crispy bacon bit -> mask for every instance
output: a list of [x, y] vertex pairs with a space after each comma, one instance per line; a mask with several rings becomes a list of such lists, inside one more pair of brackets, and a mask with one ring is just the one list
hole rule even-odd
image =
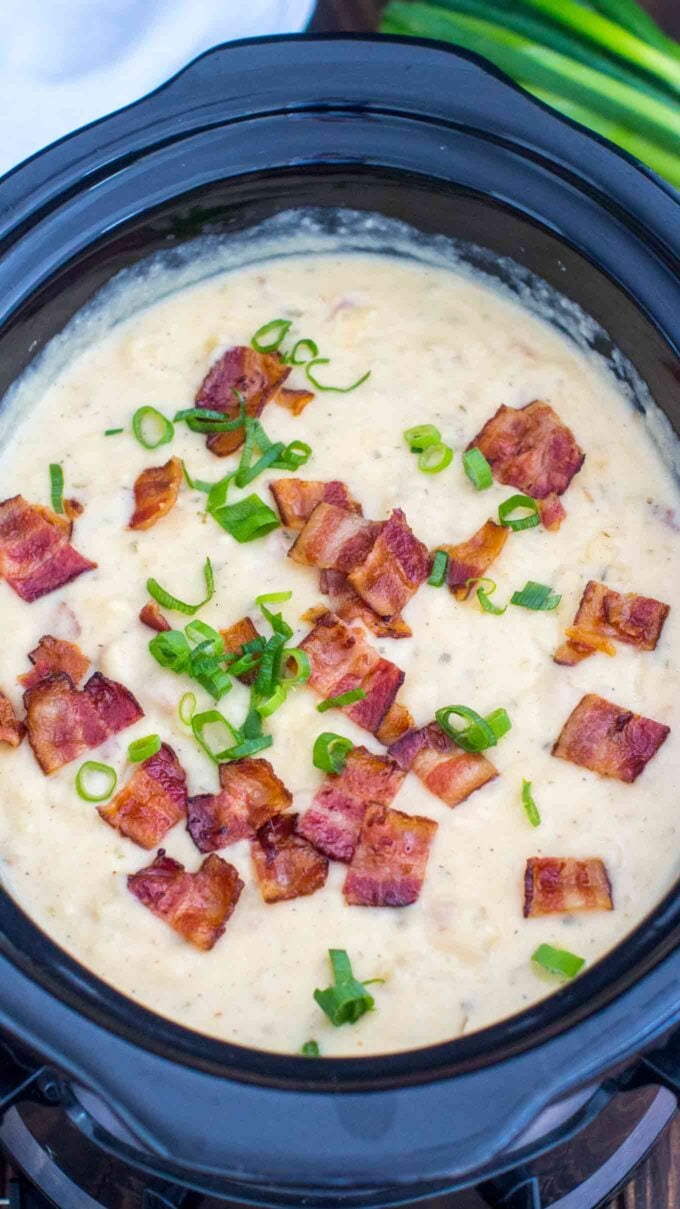
[[132, 694], [119, 683], [105, 677], [100, 673], [94, 673], [80, 691], [66, 673], [55, 673], [23, 693], [29, 742], [44, 773], [48, 775], [75, 759], [88, 749], [96, 747], [112, 735], [131, 725], [143, 716], [143, 712]]
[[185, 773], [173, 749], [164, 742], [157, 752], [138, 765], [126, 785], [108, 804], [98, 807], [101, 818], [143, 848], [150, 849], [157, 847], [163, 837], [186, 813], [187, 794]]
[[17, 719], [12, 703], [4, 693], [0, 690], [0, 742], [13, 747], [19, 746], [26, 732], [26, 725]]
[[408, 709], [404, 706], [395, 702], [387, 712], [375, 737], [386, 746], [392, 745], [408, 731], [414, 727], [414, 720]]
[[572, 627], [566, 630], [568, 641], [560, 646], [554, 657], [555, 663], [572, 667], [599, 649], [614, 654], [616, 649], [606, 640], [613, 639], [635, 646], [643, 650], [654, 650], [657, 644], [670, 607], [661, 601], [632, 593], [621, 594], [592, 579], [586, 585]]
[[154, 601], [148, 601], [141, 609], [139, 615], [139, 620], [148, 627], [158, 632], [167, 632], [173, 628], [160, 611], [158, 604]]
[[454, 807], [468, 797], [474, 791], [495, 778], [498, 774], [496, 769], [483, 753], [468, 753], [457, 746], [434, 721], [425, 727], [408, 732], [389, 748], [389, 755], [404, 769], [411, 769], [429, 790], [449, 806]]
[[585, 910], [613, 910], [613, 905], [611, 886], [606, 867], [602, 859], [594, 858], [582, 860], [571, 858], [534, 858], [527, 859], [524, 884], [524, 916], [529, 917], [555, 913]]
[[361, 505], [353, 499], [346, 485], [337, 479], [326, 482], [301, 480], [292, 478], [273, 481], [268, 485], [273, 496], [283, 525], [294, 530], [302, 530], [319, 503], [324, 502], [331, 504], [355, 514], [362, 515]]
[[586, 694], [568, 718], [552, 750], [553, 755], [601, 774], [627, 782], [635, 781], [670, 733], [670, 727], [624, 709], [594, 694]]
[[173, 457], [162, 466], [145, 468], [137, 478], [134, 485], [135, 508], [128, 527], [134, 530], [144, 530], [153, 526], [175, 506], [182, 479], [182, 464], [179, 458]]
[[435, 821], [421, 816], [412, 816], [385, 806], [373, 804], [366, 811], [358, 844], [348, 871], [343, 888], [344, 897], [349, 905], [381, 907], [400, 907], [410, 905], [418, 899], [423, 884], [430, 846], [438, 826]]
[[348, 574], [349, 583], [370, 608], [381, 617], [392, 617], [399, 614], [429, 574], [430, 560], [427, 547], [415, 537], [401, 509], [395, 509], [382, 527], [367, 557]]
[[347, 862], [352, 860], [365, 812], [370, 802], [388, 806], [398, 791], [406, 774], [388, 755], [376, 755], [361, 745], [348, 754], [344, 769], [339, 775], [329, 774], [314, 799], [312, 805], [301, 818], [297, 830], [321, 852], [336, 860]]
[[466, 600], [475, 585], [465, 586], [469, 579], [484, 577], [490, 566], [501, 553], [509, 535], [509, 529], [489, 520], [467, 541], [451, 546], [440, 546], [449, 556], [447, 579], [449, 590], [460, 600]]
[[[243, 645], [259, 637], [259, 632], [249, 617], [244, 617], [226, 629], [220, 630], [220, 634], [224, 641], [226, 653], [241, 656], [243, 652]], [[257, 676], [257, 667], [237, 677], [243, 684], [252, 684]]]
[[69, 582], [87, 570], [94, 569], [97, 564], [83, 557], [69, 542], [72, 524], [43, 506], [30, 504], [22, 496], [18, 495], [0, 503], [0, 575], [23, 600], [31, 602]]
[[274, 402], [290, 411], [294, 416], [298, 416], [315, 397], [314, 393], [305, 389], [291, 389], [283, 386], [274, 397]]
[[28, 690], [50, 675], [60, 672], [66, 673], [75, 686], [81, 682], [89, 668], [90, 662], [77, 644], [45, 634], [40, 640], [36, 648], [28, 654], [28, 658], [34, 666], [30, 671], [18, 677], [18, 681]]
[[153, 863], [128, 877], [128, 888], [141, 903], [199, 949], [210, 950], [225, 931], [226, 925], [235, 908], [244, 885], [235, 868], [213, 853], [207, 857], [195, 873], [186, 872], [184, 865], [165, 855], [164, 849], [160, 849]]
[[84, 511], [84, 506], [77, 500], [73, 498], [64, 498], [63, 503], [64, 513], [69, 520], [73, 521], [79, 517]]
[[566, 518], [566, 511], [558, 495], [553, 492], [543, 499], [538, 501], [539, 512], [543, 526], [550, 531], [557, 531]]
[[328, 874], [328, 860], [311, 844], [296, 832], [297, 814], [283, 814], [274, 817], [258, 829], [256, 837], [250, 847], [262, 897], [266, 903], [274, 903], [312, 894], [324, 885]]
[[328, 612], [321, 617], [300, 645], [308, 654], [312, 668], [308, 684], [324, 697], [334, 696], [358, 687], [362, 688], [366, 694], [364, 699], [344, 708], [347, 715], [358, 725], [374, 733], [378, 730], [404, 679], [404, 673], [394, 664], [383, 658], [368, 644], [359, 630], [348, 626], [334, 614]]
[[[228, 349], [212, 366], [197, 392], [195, 403], [197, 407], [220, 411], [229, 419], [238, 418], [240, 406], [236, 392], [245, 398], [247, 414], [252, 417], [258, 417], [265, 406], [277, 393], [291, 371], [278, 353], [262, 354], [247, 346], [235, 346]], [[208, 434], [207, 447], [217, 456], [224, 457], [238, 449], [244, 441], [244, 429], [241, 427], [233, 431]]]
[[[358, 595], [351, 586], [347, 577], [343, 572], [329, 570], [320, 572], [320, 589], [329, 594], [331, 610], [345, 622], [360, 621], [377, 637], [387, 637], [395, 639], [412, 637], [412, 630], [400, 615], [389, 618], [380, 617]], [[322, 612], [328, 611], [323, 607]]]
[[561, 496], [582, 466], [585, 456], [568, 427], [564, 425], [551, 406], [538, 399], [518, 409], [501, 405], [467, 448], [478, 447], [491, 465], [496, 479], [503, 483], [512, 485], [538, 499], [544, 499], [554, 493]]
[[288, 552], [289, 557], [300, 563], [326, 569], [334, 569], [347, 573], [364, 560], [371, 549], [382, 526], [380, 522], [372, 522], [346, 509], [322, 501], [316, 507]]
[[218, 766], [221, 789], [217, 794], [203, 794], [188, 798], [188, 819], [187, 828], [200, 851], [207, 852], [222, 848], [240, 839], [251, 838], [271, 817], [287, 809], [292, 804], [292, 796], [266, 759], [246, 757]]

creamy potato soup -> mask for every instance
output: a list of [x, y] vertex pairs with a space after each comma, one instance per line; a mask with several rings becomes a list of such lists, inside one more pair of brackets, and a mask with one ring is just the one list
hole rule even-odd
[[[62, 948], [120, 991], [161, 1015], [222, 1040], [297, 1053], [311, 1041], [322, 1055], [366, 1055], [442, 1042], [510, 1016], [593, 964], [649, 913], [677, 877], [680, 613], [665, 614], [679, 570], [677, 489], [644, 419], [602, 364], [509, 297], [478, 279], [414, 259], [356, 253], [281, 255], [192, 283], [136, 311], [79, 347], [47, 384], [38, 374], [15, 409], [0, 454], [0, 876], [7, 891]], [[234, 387], [261, 425], [210, 434], [166, 416], [198, 406], [243, 421]], [[234, 730], [199, 716], [215, 709]], [[244, 467], [222, 490], [204, 489]]]

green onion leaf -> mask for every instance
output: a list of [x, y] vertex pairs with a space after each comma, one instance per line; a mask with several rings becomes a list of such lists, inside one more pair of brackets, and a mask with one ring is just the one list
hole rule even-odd
[[[469, 752], [478, 752], [496, 745], [499, 739], [511, 729], [510, 720], [505, 709], [499, 709], [484, 718], [470, 708], [462, 705], [444, 707], [437, 711], [435, 717], [441, 728], [458, 746]], [[449, 720], [452, 714], [461, 717], [469, 723], [465, 728], [459, 729], [452, 726]]]
[[522, 802], [527, 815], [528, 820], [533, 827], [538, 827], [541, 822], [540, 813], [533, 797], [532, 790], [532, 783], [523, 778], [522, 785]]
[[231, 690], [232, 682], [229, 673], [220, 667], [215, 657], [207, 654], [197, 648], [192, 652], [189, 670], [189, 675], [194, 679], [214, 698], [217, 702]]
[[174, 422], [185, 422], [191, 431], [199, 433], [210, 433], [236, 431], [244, 425], [245, 405], [236, 391], [240, 404], [239, 416], [229, 419], [224, 412], [212, 409], [194, 407], [178, 411], [174, 417]]
[[314, 744], [312, 758], [314, 766], [327, 773], [339, 774], [344, 769], [348, 754], [353, 750], [354, 744], [346, 737], [330, 732], [324, 732], [318, 736]]
[[432, 586], [439, 587], [443, 585], [446, 579], [449, 561], [449, 556], [445, 551], [439, 550], [435, 552], [430, 575], [426, 583]]
[[217, 759], [220, 761], [226, 762], [252, 756], [273, 745], [273, 737], [270, 735], [262, 735], [255, 738], [245, 739], [237, 745], [219, 753]]
[[317, 705], [317, 710], [322, 713], [334, 708], [340, 708], [366, 698], [366, 691], [360, 688], [356, 688], [333, 697], [326, 699]]
[[[537, 526], [540, 522], [540, 516], [537, 502], [530, 496], [523, 494], [515, 494], [501, 503], [498, 510], [500, 524], [514, 531], [519, 531]], [[511, 515], [519, 509], [525, 510], [526, 515], [513, 519]]]
[[154, 578], [149, 578], [146, 585], [148, 593], [160, 604], [166, 608], [191, 616], [211, 600], [214, 593], [214, 575], [210, 559], [206, 558], [203, 569], [206, 591], [206, 596], [199, 603], [192, 605], [182, 601], [168, 592]]
[[[318, 346], [312, 339], [304, 338], [296, 342], [290, 354], [286, 359], [289, 364], [294, 365], [302, 365], [313, 359], [318, 358]], [[309, 356], [300, 355], [300, 350], [309, 349]]]
[[[309, 657], [304, 650], [296, 648], [288, 648], [282, 652], [281, 667], [282, 669], [280, 679], [285, 688], [290, 688], [298, 684], [306, 683], [311, 674], [311, 667]], [[288, 665], [293, 664], [293, 669]]]
[[190, 691], [184, 694], [179, 702], [178, 713], [180, 719], [185, 725], [190, 726], [193, 715], [196, 709], [197, 701], [196, 695]]
[[154, 407], [144, 406], [135, 411], [132, 420], [132, 431], [139, 444], [150, 451], [172, 441], [174, 434], [174, 428], [173, 423]]
[[[224, 754], [229, 745], [241, 741], [241, 735], [216, 708], [193, 715], [190, 722], [195, 739], [214, 763], [224, 758]], [[207, 727], [213, 727], [223, 734], [224, 738], [210, 744], [206, 733]]]
[[217, 630], [200, 620], [196, 619], [186, 624], [185, 631], [187, 639], [190, 643], [199, 644], [205, 649], [206, 653], [214, 657], [223, 656], [225, 649], [224, 639]]
[[329, 949], [329, 955], [333, 971], [334, 985], [324, 990], [317, 989], [313, 992], [315, 1001], [336, 1027], [349, 1023], [355, 1023], [366, 1013], [374, 1009], [375, 1001], [366, 989], [366, 985], [358, 981], [354, 976], [349, 958], [345, 950]]
[[511, 598], [511, 604], [536, 611], [551, 611], [558, 607], [561, 600], [561, 595], [553, 593], [552, 589], [548, 586], [532, 581], [528, 581], [521, 591], [514, 592]]
[[292, 636], [293, 630], [283, 618], [280, 613], [274, 614], [265, 606], [274, 603], [284, 603], [291, 599], [292, 591], [287, 591], [261, 594], [255, 598], [255, 603], [271, 626], [275, 633], [283, 635], [286, 639]]
[[186, 464], [182, 460], [182, 467], [185, 480], [190, 489], [194, 489], [204, 493], [209, 494], [212, 488], [213, 484], [199, 479], [193, 479], [188, 470]]
[[267, 699], [260, 702], [255, 706], [256, 711], [262, 718], [271, 716], [280, 706], [284, 704], [287, 698], [287, 692], [283, 685], [279, 683], [274, 690], [274, 691]]
[[188, 669], [191, 658], [191, 650], [182, 631], [172, 630], [156, 634], [149, 642], [149, 650], [153, 657], [162, 667], [170, 669], [177, 674], [181, 674]]
[[541, 944], [532, 955], [532, 960], [549, 972], [570, 979], [576, 976], [586, 964], [584, 959], [566, 950], [559, 949], [547, 944]]
[[264, 646], [264, 639], [263, 642], [263, 647], [255, 651], [247, 651], [242, 647], [243, 654], [227, 655], [229, 674], [234, 677], [239, 677], [253, 670], [259, 665], [261, 652]]
[[491, 467], [484, 455], [478, 448], [474, 447], [463, 452], [463, 465], [465, 473], [477, 491], [489, 488], [493, 482], [493, 477]]
[[423, 473], [432, 474], [438, 474], [449, 466], [453, 459], [454, 453], [452, 449], [442, 442], [429, 446], [420, 453], [418, 457], [418, 467]]
[[265, 535], [280, 526], [280, 520], [272, 510], [259, 496], [252, 494], [233, 504], [224, 506], [215, 510], [209, 509], [210, 513], [223, 529], [240, 543], [245, 543]]
[[117, 435], [124, 432], [124, 428], [120, 427], [121, 428], [113, 428], [105, 430], [104, 433], [105, 436]]
[[311, 1039], [304, 1043], [300, 1050], [300, 1054], [307, 1057], [320, 1057], [320, 1052], [319, 1045], [315, 1040]]
[[322, 391], [340, 393], [349, 393], [353, 391], [366, 381], [370, 377], [371, 371], [369, 370], [352, 384], [346, 387], [342, 387], [322, 384], [315, 378], [311, 371], [314, 366], [329, 363], [329, 358], [319, 358], [317, 357], [306, 363], [305, 368], [305, 372], [307, 377], [310, 382], [317, 390]]
[[281, 653], [286, 639], [284, 635], [275, 633], [267, 642], [262, 652], [259, 663], [257, 678], [255, 682], [255, 691], [258, 697], [265, 699], [269, 698], [274, 691], [279, 680], [279, 674], [281, 663]]
[[412, 427], [404, 431], [403, 436], [411, 452], [421, 452], [427, 448], [437, 444], [441, 441], [441, 435], [439, 430], [432, 424], [424, 424]]
[[504, 737], [512, 728], [511, 721], [507, 712], [504, 708], [498, 708], [487, 715], [485, 721], [490, 726], [493, 731], [497, 741]]
[[64, 477], [62, 466], [58, 464], [49, 464], [51, 503], [52, 510], [56, 513], [63, 514], [64, 510], [63, 501]]
[[[75, 788], [80, 798], [85, 801], [93, 803], [103, 802], [113, 794], [117, 781], [117, 774], [111, 766], [95, 761], [90, 760], [82, 764], [77, 773], [75, 780]], [[104, 786], [101, 786], [101, 778], [105, 778]], [[100, 782], [100, 790], [96, 789], [96, 784]]]
[[495, 615], [501, 615], [507, 610], [507, 605], [502, 607], [496, 605], [491, 601], [490, 596], [496, 589], [497, 585], [492, 579], [484, 577], [479, 578], [471, 578], [466, 581], [465, 588], [470, 587], [475, 584], [479, 585], [476, 592], [477, 597], [483, 610], [488, 613]]
[[306, 463], [310, 458], [312, 454], [312, 448], [305, 442], [296, 439], [289, 443], [278, 458], [272, 462], [272, 468], [294, 471]]
[[274, 319], [260, 327], [251, 338], [251, 346], [260, 353], [270, 353], [278, 350], [289, 330], [292, 325], [292, 320]]
[[134, 763], [141, 762], [154, 755], [158, 752], [161, 746], [161, 741], [158, 734], [152, 734], [138, 739], [131, 742], [128, 747], [128, 758], [129, 762]]
[[231, 472], [213, 484], [209, 492], [205, 510], [214, 517], [226, 503], [229, 489], [231, 483], [235, 478], [235, 472]]

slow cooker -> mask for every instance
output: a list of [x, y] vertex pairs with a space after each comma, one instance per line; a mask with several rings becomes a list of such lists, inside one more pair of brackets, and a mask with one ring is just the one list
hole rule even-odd
[[[169, 252], [203, 232], [241, 233], [282, 210], [302, 206], [375, 212], [483, 249], [484, 270], [506, 282], [508, 257], [580, 305], [600, 326], [595, 345], [621, 376], [638, 373], [676, 430], [680, 430], [680, 203], [670, 187], [630, 158], [534, 101], [479, 58], [432, 43], [395, 39], [308, 36], [237, 43], [210, 51], [152, 95], [38, 153], [0, 181], [0, 395], [111, 276], [161, 248]], [[384, 1206], [419, 1201], [443, 1206], [454, 1191], [477, 1184], [489, 1206], [539, 1205], [527, 1165], [534, 1156], [586, 1125], [617, 1090], [651, 1082], [680, 1090], [680, 897], [676, 889], [609, 955], [546, 1001], [478, 1033], [414, 1052], [341, 1060], [274, 1055], [216, 1041], [153, 1015], [99, 980], [56, 947], [0, 888], [0, 1116], [29, 1103], [58, 1103], [81, 1136], [162, 1184], [251, 1205]], [[190, 1203], [161, 1193], [156, 1205]]]

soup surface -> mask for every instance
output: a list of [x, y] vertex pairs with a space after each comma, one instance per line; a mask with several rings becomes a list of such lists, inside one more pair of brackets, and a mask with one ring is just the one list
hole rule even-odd
[[[17, 418], [0, 452], [0, 495], [50, 505], [49, 464], [63, 467], [64, 493], [84, 505], [70, 540], [97, 567], [29, 603], [0, 582], [4, 640], [0, 647], [0, 687], [23, 719], [21, 675], [43, 634], [75, 642], [98, 670], [133, 693], [145, 715], [46, 777], [29, 742], [0, 745], [0, 875], [6, 888], [55, 941], [120, 991], [192, 1029], [258, 1048], [294, 1052], [313, 1038], [323, 1054], [357, 1055], [398, 1050], [450, 1039], [508, 1016], [561, 987], [560, 979], [531, 958], [542, 943], [595, 962], [651, 910], [677, 876], [680, 613], [672, 608], [655, 649], [615, 638], [572, 667], [553, 662], [589, 580], [667, 603], [678, 573], [677, 489], [638, 412], [600, 365], [520, 305], [463, 275], [395, 257], [349, 254], [282, 257], [212, 277], [136, 312], [78, 353]], [[181, 420], [170, 443], [146, 450], [130, 432], [136, 409], [151, 405], [169, 417], [190, 406], [211, 365], [231, 346], [246, 346], [263, 323], [279, 317], [292, 321], [281, 348], [308, 337], [330, 361], [311, 370], [318, 381], [349, 386], [370, 369], [370, 377], [347, 394], [317, 390], [295, 365], [286, 386], [315, 392], [299, 416], [271, 401], [259, 417], [270, 441], [304, 441], [313, 452], [300, 471], [266, 470], [242, 492], [232, 485], [229, 503], [254, 492], [273, 507], [271, 479], [340, 480], [370, 519], [383, 522], [396, 507], [429, 551], [469, 539], [518, 488], [498, 481], [478, 491], [464, 472], [462, 453], [502, 404], [515, 409], [543, 399], [572, 432], [586, 459], [561, 498], [567, 515], [558, 531], [539, 525], [513, 532], [488, 572], [498, 586], [487, 598], [502, 608], [528, 580], [549, 586], [562, 600], [547, 610], [511, 605], [500, 615], [484, 610], [474, 588], [467, 601], [423, 581], [402, 610], [413, 636], [396, 639], [364, 631], [366, 642], [405, 673], [397, 698], [423, 728], [443, 706], [462, 703], [483, 717], [504, 708], [513, 726], [486, 754], [499, 773], [452, 809], [409, 770], [389, 808], [438, 823], [417, 900], [406, 906], [351, 906], [342, 895], [348, 864], [332, 859], [324, 886], [286, 901], [263, 902], [247, 836], [218, 850], [245, 883], [223, 935], [204, 952], [130, 893], [127, 880], [156, 856], [109, 826], [73, 785], [80, 766], [90, 757], [116, 769], [119, 791], [139, 766], [128, 763], [128, 743], [153, 733], [172, 746], [185, 772], [190, 796], [218, 792], [218, 770], [177, 713], [182, 694], [194, 690], [199, 711], [215, 708], [214, 698], [194, 680], [159, 665], [148, 649], [154, 634], [139, 619], [150, 576], [184, 602], [205, 597], [202, 568], [212, 561], [216, 590], [196, 617], [219, 631], [248, 615], [266, 637], [272, 631], [254, 600], [260, 593], [293, 593], [279, 609], [294, 632], [287, 645], [297, 648], [314, 623], [301, 615], [330, 601], [320, 592], [318, 567], [286, 557], [296, 533], [284, 526], [241, 543], [206, 513], [206, 494], [183, 481], [173, 508], [149, 529], [129, 529], [135, 481], [143, 470], [181, 457], [192, 479], [214, 483], [239, 465], [241, 450], [219, 460]], [[261, 724], [274, 742], [262, 752], [292, 796], [292, 810], [303, 816], [328, 775], [311, 760], [317, 735], [332, 731], [383, 755], [386, 747], [339, 708], [317, 712], [323, 693], [301, 682]], [[586, 693], [672, 728], [637, 779], [629, 784], [550, 753], [565, 723]], [[531, 858], [601, 859], [611, 886], [613, 909], [560, 910], [524, 917], [525, 866]], [[312, 995], [331, 984], [330, 949], [346, 950], [358, 980], [382, 979], [367, 989], [376, 1005], [355, 1023], [336, 1028]], [[402, 433], [419, 424], [433, 424], [456, 456], [440, 473], [424, 473]], [[181, 819], [159, 845], [192, 873], [204, 859]], [[216, 707], [238, 727], [248, 710], [249, 689], [237, 680]], [[523, 781], [530, 781], [541, 824], [532, 827], [522, 799]], [[160, 606], [171, 625], [180, 631], [192, 618]]]

